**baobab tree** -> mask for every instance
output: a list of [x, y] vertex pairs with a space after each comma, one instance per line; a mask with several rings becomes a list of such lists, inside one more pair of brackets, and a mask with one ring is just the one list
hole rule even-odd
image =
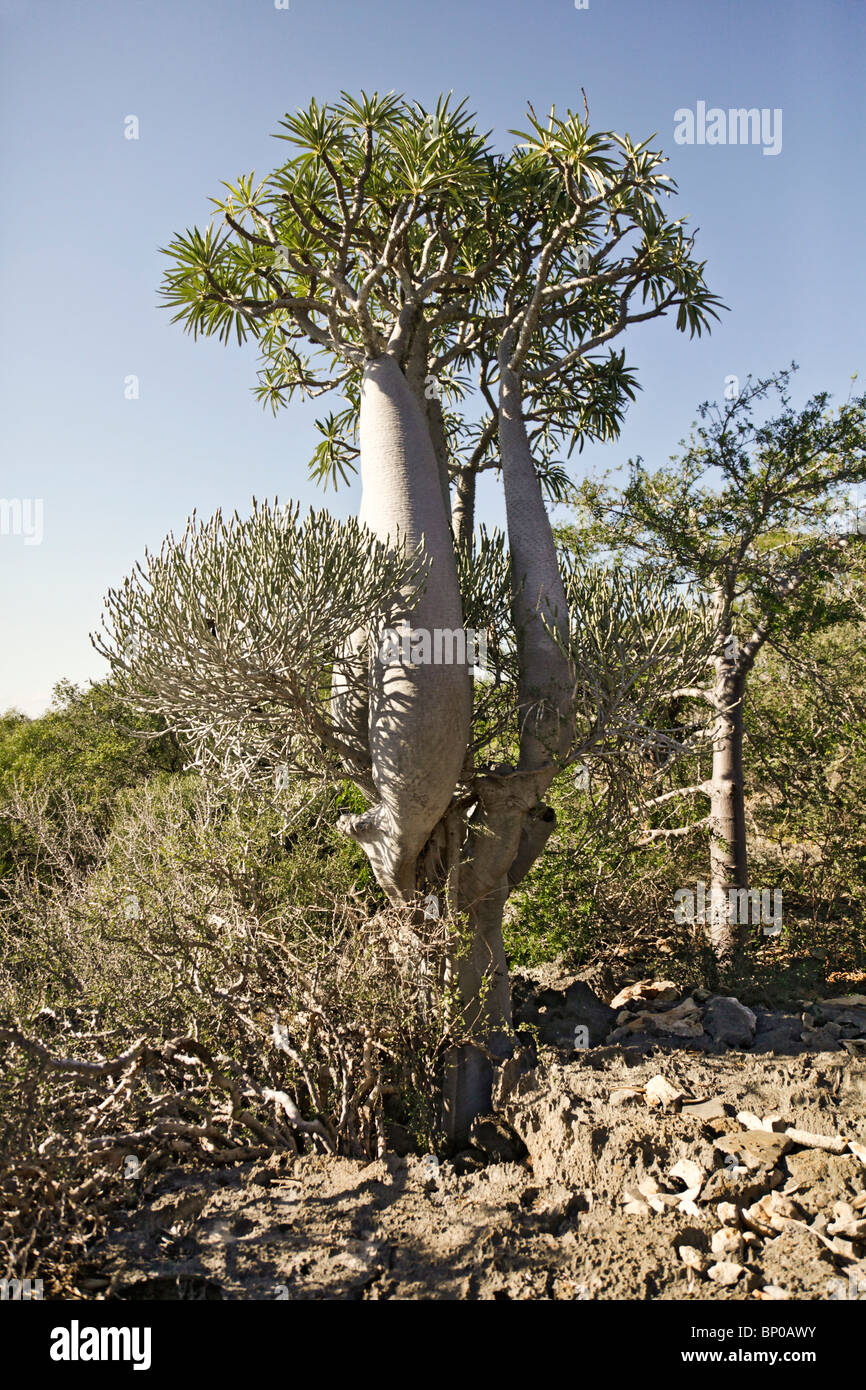
[[[666, 218], [661, 201], [674, 191], [661, 154], [618, 135], [590, 132], [587, 118], [535, 120], [512, 153], [496, 156], [463, 108], [443, 99], [431, 114], [394, 96], [344, 98], [285, 117], [279, 137], [294, 144], [296, 154], [261, 182], [242, 176], [216, 201], [217, 222], [172, 241], [165, 297], [190, 332], [257, 341], [262, 356], [257, 395], [275, 409], [293, 396], [341, 392], [342, 407], [323, 421], [313, 471], [327, 481], [360, 465], [362, 493], [358, 525], [257, 506], [248, 521], [193, 523], [107, 599], [111, 630], [102, 647], [134, 700], [168, 719], [205, 761], [255, 777], [265, 767], [352, 778], [371, 803], [339, 824], [363, 848], [389, 901], [414, 913], [432, 892], [454, 919], [469, 923], [469, 943], [454, 963], [467, 1029], [486, 1044], [465, 1049], [450, 1102], [455, 1135], [489, 1098], [488, 1054], [509, 1047], [510, 997], [501, 929], [504, 902], [541, 852], [556, 820], [543, 798], [554, 777], [584, 754], [646, 744], [659, 695], [696, 672], [701, 649], [687, 603], [663, 582], [642, 598], [596, 573], [562, 575], [544, 497], [564, 485], [558, 445], [615, 436], [636, 381], [610, 342], [634, 323], [673, 312], [678, 330], [702, 333], [717, 308], [682, 222]], [[383, 649], [382, 634], [406, 626], [421, 637], [482, 627], [494, 636], [487, 679], [479, 680], [465, 647], [451, 661], [429, 661], [423, 639], [409, 662]], [[501, 473], [508, 540], [474, 527], [474, 478], [488, 466]]]
[[[712, 678], [675, 692], [681, 713], [696, 701], [709, 715], [708, 727], [699, 711], [693, 723], [698, 738], [705, 737], [713, 751], [710, 778], [663, 793], [656, 802], [669, 806], [684, 796], [704, 798], [708, 813], [683, 826], [655, 828], [650, 838], [706, 830], [709, 836], [710, 908], [706, 928], [710, 946], [722, 961], [731, 958], [748, 935], [749, 921], [733, 909], [750, 898], [744, 789], [744, 707], [749, 677], [764, 645], [778, 646], [850, 616], [850, 602], [835, 583], [850, 566], [853, 547], [865, 529], [858, 523], [839, 526], [840, 495], [866, 478], [866, 394], [831, 410], [828, 392], [817, 393], [798, 411], [792, 407], [789, 387], [793, 368], [747, 383], [731, 400], [699, 407], [700, 424], [679, 457], [668, 466], [650, 472], [639, 458], [631, 462], [628, 482], [621, 490], [590, 483], [583, 488], [583, 501], [594, 520], [597, 538], [707, 595], [713, 620]], [[775, 397], [782, 408], [771, 419], [759, 418], [764, 402]]]

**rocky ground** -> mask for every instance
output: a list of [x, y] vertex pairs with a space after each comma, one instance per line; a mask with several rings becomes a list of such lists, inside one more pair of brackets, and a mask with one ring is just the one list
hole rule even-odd
[[639, 981], [605, 1003], [585, 984], [548, 975], [517, 981], [517, 1014], [527, 1046], [498, 1076], [494, 1113], [476, 1126], [472, 1147], [450, 1161], [391, 1153], [373, 1163], [315, 1155], [204, 1173], [172, 1172], [134, 1195], [78, 1279], [85, 1298], [346, 1299], [866, 1299], [866, 997], [857, 994], [807, 1002], [784, 1013], [660, 981]]

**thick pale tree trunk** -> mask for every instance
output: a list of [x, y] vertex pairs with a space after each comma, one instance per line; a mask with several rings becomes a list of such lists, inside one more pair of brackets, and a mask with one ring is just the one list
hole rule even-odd
[[428, 426], [418, 401], [396, 361], [386, 354], [365, 367], [361, 390], [360, 433], [362, 500], [358, 519], [384, 540], [402, 538], [411, 549], [423, 542], [430, 562], [426, 588], [414, 611], [399, 606], [393, 620], [399, 631], [404, 624], [432, 645], [411, 648], [418, 659], [405, 664], [399, 655], [380, 650], [382, 634], [372, 634], [373, 654], [369, 712], [369, 744], [373, 780], [380, 802], [362, 815], [342, 818], [342, 828], [361, 843], [382, 886], [394, 902], [409, 902], [415, 894], [418, 856], [451, 801], [463, 765], [471, 723], [471, 680], [467, 663], [434, 663], [435, 632], [462, 630], [462, 608], [448, 517]]
[[[368, 739], [370, 709], [367, 685], [370, 633], [359, 629], [352, 636], [343, 655], [345, 663], [343, 670], [335, 673], [332, 695], [334, 715], [341, 728], [346, 731], [346, 741], [354, 748], [356, 756], [353, 774], [357, 776], [357, 770], [369, 774], [370, 762]], [[415, 316], [405, 368], [405, 378], [427, 423], [436, 460], [439, 483], [447, 513], [450, 507], [447, 447], [441, 405], [428, 372], [429, 335], [422, 312]]]

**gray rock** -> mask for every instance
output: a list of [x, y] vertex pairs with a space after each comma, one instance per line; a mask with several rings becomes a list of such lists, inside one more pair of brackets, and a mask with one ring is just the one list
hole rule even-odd
[[826, 1017], [842, 1031], [847, 1036], [859, 1036], [866, 1035], [866, 1009], [859, 1007], [841, 1008], [834, 1006], [821, 1005], [817, 1011], [819, 1019], [822, 1015]]
[[520, 1023], [532, 1023], [537, 1026], [540, 1041], [550, 1045], [572, 1049], [575, 1045], [576, 1028], [585, 1027], [589, 1046], [595, 1046], [604, 1041], [615, 1022], [616, 1013], [598, 997], [588, 985], [581, 981], [575, 981], [564, 991], [546, 990], [527, 1002], [516, 1015]]
[[830, 1210], [835, 1200], [849, 1200], [860, 1190], [862, 1169], [852, 1154], [835, 1155], [821, 1150], [808, 1149], [788, 1153], [783, 1160], [789, 1178], [784, 1190], [795, 1195], [798, 1203], [811, 1215], [826, 1208]]
[[751, 1046], [756, 1030], [756, 1015], [734, 997], [720, 996], [716, 995], [711, 997], [707, 1003], [704, 1015], [704, 1029], [717, 1044], [738, 1047]]
[[801, 1032], [801, 1039], [807, 1050], [814, 1051], [841, 1051], [838, 1033], [833, 1024], [827, 1024], [820, 1028], [804, 1027]]
[[732, 1202], [738, 1205], [748, 1205], [762, 1197], [769, 1188], [775, 1188], [781, 1184], [783, 1177], [782, 1173], [776, 1169], [745, 1173], [735, 1172], [723, 1166], [711, 1173], [700, 1194], [702, 1203]]
[[775, 1013], [765, 1010], [758, 1010], [756, 1034], [751, 1050], [755, 1053], [775, 1053], [779, 1055], [795, 1055], [804, 1051], [805, 1047], [801, 1039], [803, 1028], [802, 1020], [799, 1016], [786, 1013]]
[[580, 981], [576, 981], [565, 990], [565, 1011], [570, 1022], [587, 1025], [591, 1045], [601, 1042], [614, 1024], [616, 1015], [614, 1011], [599, 998], [588, 985]]
[[767, 1032], [774, 1032], [786, 1027], [794, 1032], [803, 1028], [802, 1019], [800, 1014], [787, 1011], [775, 1011], [759, 1005], [754, 1010], [756, 1017], [756, 1033], [760, 1035]]

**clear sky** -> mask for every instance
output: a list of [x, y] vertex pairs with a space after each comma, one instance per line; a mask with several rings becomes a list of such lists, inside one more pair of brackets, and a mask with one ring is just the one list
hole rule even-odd
[[[322, 503], [307, 474], [316, 404], [298, 404], [274, 419], [253, 398], [255, 350], [191, 341], [156, 303], [165, 245], [173, 233], [206, 221], [221, 180], [274, 167], [285, 148], [269, 138], [285, 111], [347, 91], [399, 90], [429, 106], [443, 89], [464, 97], [503, 148], [530, 100], [537, 108], [581, 109], [584, 87], [593, 124], [642, 138], [657, 132], [681, 191], [675, 206], [697, 226], [709, 284], [732, 308], [709, 339], [691, 343], [664, 319], [631, 330], [628, 355], [644, 387], [619, 443], [585, 452], [575, 469], [617, 466], [634, 453], [663, 462], [686, 431], [699, 401], [723, 395], [725, 380], [800, 362], [796, 401], [819, 388], [844, 398], [866, 355], [864, 266], [865, 0], [591, 0], [585, 10], [566, 0], [294, 0], [284, 10], [265, 0], [0, 0], [0, 124], [2, 128], [2, 382], [0, 386], [0, 498], [44, 505], [42, 543], [28, 545], [9, 510], [0, 535], [0, 706], [41, 712], [58, 677], [84, 681], [105, 672], [87, 637], [99, 620], [102, 594], [192, 511], [247, 510], [251, 494]], [[676, 111], [720, 107], [782, 110], [781, 151], [766, 155], [759, 144], [675, 144]], [[357, 508], [357, 486], [328, 497], [340, 516]], [[490, 485], [482, 497], [487, 520], [503, 515]], [[125, 378], [139, 378], [139, 399], [125, 400]], [[124, 120], [137, 116], [140, 139], [125, 139]]]

